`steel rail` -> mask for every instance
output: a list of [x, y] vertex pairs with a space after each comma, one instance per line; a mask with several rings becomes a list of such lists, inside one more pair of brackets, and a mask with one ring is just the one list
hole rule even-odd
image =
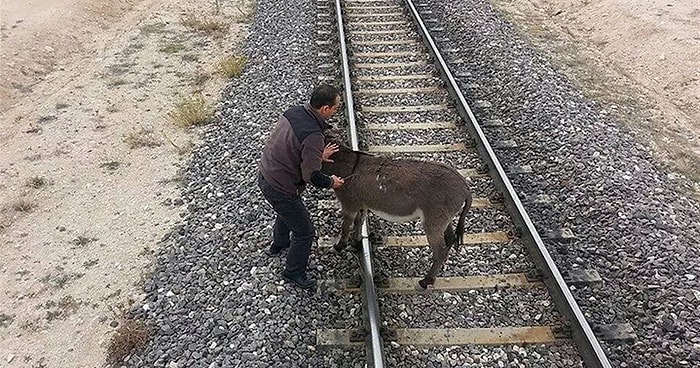
[[414, 5], [412, 0], [404, 0], [422, 37], [429, 46], [429, 50], [434, 57], [443, 79], [447, 81], [447, 88], [456, 102], [456, 107], [465, 122], [471, 122], [467, 126], [471, 133], [475, 138], [476, 144], [482, 158], [486, 160], [491, 176], [494, 180], [497, 187], [503, 193], [507, 208], [517, 226], [522, 230], [522, 236], [536, 263], [544, 274], [544, 281], [550, 291], [559, 311], [572, 323], [572, 334], [584, 362], [591, 368], [610, 368], [611, 365], [557, 267], [537, 231], [493, 150], [484, 133], [467, 103], [456, 81]]
[[[369, 334], [365, 339], [368, 362], [367, 367], [383, 368], [385, 362], [382, 337], [381, 338], [379, 309], [376, 289], [374, 283], [374, 275], [372, 263], [372, 249], [369, 239], [369, 229], [366, 216], [362, 223], [361, 233], [362, 239], [362, 253], [359, 258], [362, 270], [364, 308], [365, 322]], [[335, 0], [341, 56], [345, 101], [349, 132], [352, 149], [359, 150], [359, 145], [350, 77], [349, 60], [345, 38], [345, 33], [340, 0]]]

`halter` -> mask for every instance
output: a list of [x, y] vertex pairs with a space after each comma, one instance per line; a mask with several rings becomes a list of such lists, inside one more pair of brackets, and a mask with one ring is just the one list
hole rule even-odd
[[356, 154], [356, 158], [351, 171], [350, 175], [347, 176], [343, 179], [346, 180], [354, 176], [355, 174], [355, 170], [359, 162], [361, 153], [356, 151], [350, 151]]

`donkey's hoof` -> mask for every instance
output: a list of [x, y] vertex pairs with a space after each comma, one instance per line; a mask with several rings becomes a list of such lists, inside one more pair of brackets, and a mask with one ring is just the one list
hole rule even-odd
[[416, 286], [416, 290], [423, 292], [434, 287], [434, 280], [431, 280], [427, 278], [420, 280]]
[[344, 242], [338, 242], [332, 247], [338, 252], [340, 252], [346, 248], [347, 244]]

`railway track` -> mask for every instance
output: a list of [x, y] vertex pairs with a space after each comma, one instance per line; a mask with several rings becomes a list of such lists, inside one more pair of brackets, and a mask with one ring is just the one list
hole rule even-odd
[[[498, 141], [488, 141], [483, 129], [499, 129], [500, 121], [477, 122], [448, 66], [461, 63], [459, 50], [441, 50], [440, 45], [449, 37], [422, 6], [409, 0], [317, 0], [318, 20], [318, 45], [326, 50], [319, 55], [329, 62], [319, 65], [320, 80], [342, 82], [345, 88], [346, 115], [349, 137], [353, 148], [381, 154], [446, 162], [471, 180], [474, 199], [462, 248], [458, 252], [453, 249], [433, 289], [426, 293], [416, 293], [415, 285], [429, 265], [431, 254], [419, 223], [391, 224], [371, 215], [363, 226], [363, 249], [357, 255], [362, 271], [361, 277], [325, 281], [323, 286], [361, 295], [363, 307], [363, 327], [346, 329], [329, 328], [317, 330], [317, 345], [339, 347], [366, 346], [367, 367], [451, 366], [473, 362], [473, 355], [496, 356], [515, 351], [525, 364], [531, 356], [547, 356], [551, 366], [611, 367], [589, 325], [570, 293], [568, 284], [583, 284], [598, 281], [593, 270], [567, 270], [565, 278], [553, 262], [507, 177], [532, 174], [531, 166], [502, 168], [497, 158], [498, 151], [518, 149], [516, 142], [508, 137]], [[564, 228], [547, 234], [548, 241], [564, 241], [572, 235]], [[320, 210], [332, 213], [339, 207], [333, 199], [319, 203]], [[332, 239], [322, 239], [321, 246], [332, 246]], [[502, 366], [498, 358], [493, 358], [493, 366]], [[547, 200], [542, 198], [528, 198], [532, 201]]]

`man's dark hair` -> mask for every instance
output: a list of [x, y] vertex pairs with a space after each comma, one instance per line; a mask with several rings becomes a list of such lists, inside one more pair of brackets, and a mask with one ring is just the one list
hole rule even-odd
[[324, 106], [333, 106], [335, 102], [336, 97], [340, 94], [338, 90], [334, 87], [326, 84], [321, 84], [315, 88], [311, 96], [310, 101], [311, 106], [316, 109], [319, 109]]

